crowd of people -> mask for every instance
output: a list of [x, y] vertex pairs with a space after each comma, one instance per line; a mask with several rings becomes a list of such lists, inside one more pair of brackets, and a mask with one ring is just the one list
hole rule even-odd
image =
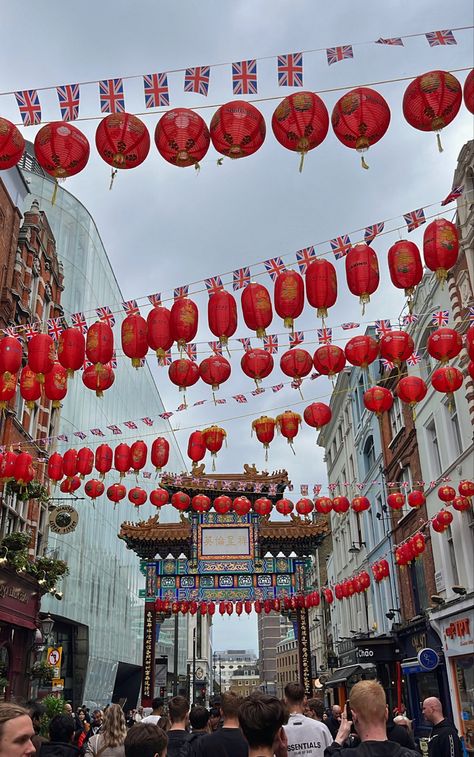
[[[334, 705], [328, 713], [320, 699], [306, 699], [304, 688], [298, 683], [287, 683], [283, 700], [260, 692], [254, 693], [243, 699], [233, 692], [224, 692], [211, 709], [198, 705], [191, 707], [184, 696], [174, 696], [166, 706], [161, 698], [153, 700], [151, 713], [146, 716], [141, 708], [130, 713], [127, 718], [119, 705], [113, 704], [103, 710], [97, 709], [91, 713], [80, 707], [74, 714], [70, 705], [65, 705], [64, 712], [52, 718], [49, 727], [49, 740], [38, 735], [41, 712], [37, 706], [27, 709], [12, 703], [0, 703], [0, 757], [420, 757], [405, 717], [389, 718], [384, 688], [375, 680], [356, 683], [350, 693], [350, 702], [344, 708]], [[441, 702], [433, 696], [423, 701], [423, 714], [433, 727], [428, 746], [428, 757], [463, 757], [462, 745], [455, 728], [444, 716]]]

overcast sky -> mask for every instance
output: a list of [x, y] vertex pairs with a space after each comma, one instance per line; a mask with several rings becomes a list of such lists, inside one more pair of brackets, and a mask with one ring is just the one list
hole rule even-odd
[[[0, 72], [0, 92], [50, 86], [272, 56], [258, 63], [259, 98], [276, 98], [258, 104], [267, 122], [267, 138], [261, 150], [251, 157], [217, 166], [213, 147], [203, 161], [200, 173], [170, 166], [158, 154], [153, 142], [148, 159], [139, 169], [119, 174], [112, 191], [108, 190], [110, 169], [95, 152], [94, 137], [99, 115], [97, 85], [82, 86], [81, 116], [95, 118], [77, 123], [91, 141], [91, 157], [87, 168], [65, 185], [89, 210], [96, 222], [125, 297], [137, 299], [157, 290], [167, 294], [177, 286], [283, 254], [293, 264], [295, 250], [386, 219], [399, 217], [386, 228], [398, 226], [403, 213], [441, 200], [449, 191], [459, 150], [472, 135], [472, 118], [463, 105], [455, 122], [442, 133], [444, 152], [439, 155], [434, 135], [413, 130], [402, 118], [401, 103], [407, 81], [376, 86], [389, 103], [393, 117], [386, 137], [368, 152], [369, 171], [361, 169], [358, 155], [339, 144], [331, 129], [324, 143], [307, 157], [302, 175], [298, 173], [298, 157], [277, 144], [269, 124], [278, 100], [293, 91], [277, 86], [275, 56], [285, 53], [471, 25], [474, 21], [471, 0], [401, 2], [369, 0], [359, 9], [347, 0], [322, 5], [311, 0], [254, 0], [185, 2], [156, 0], [80, 2], [18, 0], [3, 7], [3, 65]], [[459, 45], [430, 48], [424, 36], [407, 39], [404, 48], [354, 44], [354, 58], [329, 67], [323, 51], [304, 56], [304, 88], [317, 91], [413, 76], [430, 70], [462, 68], [473, 65], [472, 30], [454, 32]], [[219, 455], [218, 472], [237, 472], [246, 461], [264, 467], [263, 450], [249, 432], [252, 418], [293, 407], [300, 412], [313, 400], [329, 397], [330, 385], [322, 379], [304, 385], [305, 404], [289, 386], [276, 395], [269, 391], [241, 406], [232, 401], [218, 408], [209, 403], [177, 415], [172, 421], [185, 454], [190, 428], [221, 420], [228, 433], [228, 448]], [[397, 318], [403, 304], [399, 292], [389, 285], [385, 253], [398, 236], [395, 232], [373, 242], [381, 267], [381, 285], [362, 320], [359, 304], [347, 291], [343, 261], [337, 264], [340, 297], [327, 325], [386, 317]], [[272, 444], [269, 469], [286, 468], [298, 494], [300, 483], [325, 482], [325, 466], [312, 429], [304, 428], [297, 440], [295, 457], [281, 438]], [[217, 105], [232, 100], [230, 65], [212, 69], [209, 98], [183, 93], [183, 73], [169, 75], [171, 106], [212, 106], [200, 111], [208, 123]], [[254, 620], [216, 622], [214, 648], [255, 647]], [[223, 398], [255, 388], [239, 369], [241, 351], [232, 352], [233, 377], [219, 392]], [[125, 81], [126, 109], [134, 113], [144, 110], [141, 78]], [[163, 369], [155, 374], [165, 406], [174, 411], [181, 399]], [[40, 93], [44, 121], [59, 118], [55, 91]], [[201, 312], [199, 340], [213, 339], [207, 327], [206, 294], [195, 296]], [[1, 98], [1, 114], [15, 121], [20, 120], [13, 95]], [[313, 329], [321, 325], [307, 307], [298, 328]], [[206, 386], [200, 383], [189, 392], [190, 402], [211, 396]], [[341, 92], [330, 92], [322, 95], [330, 113]], [[152, 134], [159, 116], [152, 113], [143, 117]], [[279, 371], [278, 365], [265, 386], [286, 380]], [[284, 331], [276, 316], [268, 333]], [[241, 320], [236, 336], [250, 335]], [[358, 333], [333, 331], [336, 340]], [[22, 132], [32, 140], [38, 127], [30, 127]], [[421, 242], [422, 233], [416, 232], [409, 237]], [[258, 279], [272, 288], [269, 276]], [[139, 375], [131, 391], [139, 391]], [[457, 74], [463, 83], [466, 72]]]

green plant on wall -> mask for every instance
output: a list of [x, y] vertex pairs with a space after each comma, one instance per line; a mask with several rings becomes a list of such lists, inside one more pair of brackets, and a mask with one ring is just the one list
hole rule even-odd
[[58, 698], [53, 695], [49, 695], [41, 700], [41, 704], [47, 709], [40, 721], [40, 734], [43, 736], [48, 737], [49, 733], [49, 724], [53, 717], [64, 713], [65, 700], [62, 698]]
[[38, 580], [42, 593], [46, 593], [55, 587], [59, 579], [68, 573], [68, 568], [66, 562], [48, 557], [39, 557], [33, 561], [29, 559], [28, 550], [31, 540], [31, 535], [27, 532], [15, 532], [3, 537], [0, 543], [0, 556], [6, 560], [7, 565], [17, 571], [27, 573]]
[[9, 481], [6, 485], [6, 494], [16, 495], [18, 500], [26, 501], [34, 499], [44, 503], [49, 502], [50, 497], [48, 489], [44, 485], [37, 481], [32, 481], [26, 485], [21, 485], [14, 481]]

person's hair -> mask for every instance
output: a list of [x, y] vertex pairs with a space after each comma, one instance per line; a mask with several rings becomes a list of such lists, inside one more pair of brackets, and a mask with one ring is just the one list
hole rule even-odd
[[156, 725], [160, 728], [165, 732], [169, 730], [171, 723], [169, 717], [165, 716], [161, 716], [158, 721]]
[[168, 743], [168, 738], [166, 734], [159, 726], [148, 723], [139, 723], [130, 728], [124, 741], [125, 757], [155, 757], [156, 754], [161, 755]]
[[162, 698], [155, 698], [152, 700], [151, 707], [152, 705], [152, 710], [160, 709], [164, 706], [164, 702]]
[[72, 715], [66, 714], [60, 714], [53, 717], [49, 725], [49, 737], [51, 742], [61, 742], [66, 743], [70, 742], [74, 733], [75, 729], [74, 719], [73, 719]]
[[386, 718], [386, 698], [385, 691], [379, 682], [375, 680], [366, 680], [357, 682], [352, 688], [350, 694], [350, 708], [355, 711], [358, 717], [363, 723], [378, 724], [384, 723]]
[[193, 730], [201, 730], [205, 729], [208, 723], [210, 715], [209, 711], [205, 707], [201, 706], [196, 706], [190, 710], [189, 718], [190, 724]]
[[209, 714], [210, 718], [214, 718], [219, 717], [220, 719], [220, 707], [218, 706], [213, 706], [212, 708], [211, 706], [210, 712]]
[[112, 704], [105, 710], [102, 728], [100, 732], [105, 744], [109, 747], [123, 746], [124, 742], [127, 733], [127, 729], [124, 714], [122, 708], [117, 704]]
[[288, 712], [284, 704], [278, 698], [260, 693], [254, 693], [242, 700], [238, 715], [241, 729], [248, 743], [251, 748], [271, 747], [278, 731], [288, 721]]
[[222, 712], [224, 719], [229, 718], [236, 718], [238, 715], [239, 708], [243, 699], [234, 692], [230, 691], [227, 691], [222, 694], [220, 708]]
[[102, 715], [103, 714], [101, 709], [99, 708], [97, 708], [93, 710], [92, 715], [94, 716], [98, 715]]
[[29, 711], [26, 709], [20, 706], [10, 702], [0, 702], [0, 739], [2, 738], [4, 725], [9, 721], [18, 717], [26, 716], [30, 717]]
[[169, 701], [168, 706], [168, 710], [170, 719], [172, 724], [184, 721], [189, 710], [189, 701], [184, 697], [179, 695], [174, 697]]
[[324, 704], [321, 699], [313, 698], [308, 700], [307, 704], [309, 708], [313, 711], [318, 718], [322, 719], [324, 714]]
[[305, 690], [303, 686], [299, 683], [288, 683], [285, 687], [284, 691], [284, 695], [287, 701], [292, 703], [297, 704], [301, 703], [304, 699], [305, 695]]

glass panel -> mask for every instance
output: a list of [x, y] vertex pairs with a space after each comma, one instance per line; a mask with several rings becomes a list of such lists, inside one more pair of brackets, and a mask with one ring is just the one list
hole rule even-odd
[[452, 662], [454, 670], [455, 679], [457, 686], [460, 705], [462, 729], [466, 748], [470, 755], [474, 754], [474, 657], [465, 655], [456, 658]]

